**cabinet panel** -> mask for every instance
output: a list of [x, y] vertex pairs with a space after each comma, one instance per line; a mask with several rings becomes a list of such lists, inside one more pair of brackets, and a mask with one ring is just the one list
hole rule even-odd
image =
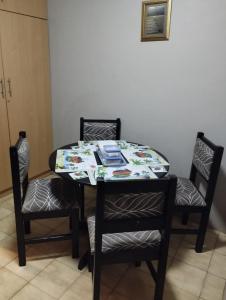
[[2, 41], [2, 52], [6, 89], [8, 113], [11, 143], [14, 144], [18, 137], [18, 132], [24, 129], [27, 133], [31, 147], [31, 157], [30, 176], [35, 176], [48, 170], [48, 159], [49, 155], [52, 150], [52, 130], [50, 93], [49, 70], [48, 30], [47, 21], [42, 19], [32, 18], [26, 16], [0, 11], [0, 26]]
[[47, 0], [0, 0], [0, 9], [3, 9], [14, 12], [27, 15], [34, 16], [42, 18], [47, 18]]
[[1, 47], [0, 49], [0, 191], [2, 191], [8, 189], [11, 185], [10, 159], [9, 158], [9, 149], [10, 145], [9, 132], [8, 124], [7, 111], [4, 86], [4, 81], [2, 65], [1, 54]]

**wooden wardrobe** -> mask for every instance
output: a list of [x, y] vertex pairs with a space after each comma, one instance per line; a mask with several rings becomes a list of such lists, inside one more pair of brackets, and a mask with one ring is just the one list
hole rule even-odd
[[48, 170], [48, 157], [52, 150], [52, 129], [51, 106], [49, 63], [48, 29], [47, 16], [47, 1], [43, 0], [1, 0], [0, 3], [0, 192], [1, 192], [11, 187], [11, 174], [9, 156], [9, 146], [15, 144], [18, 138], [19, 131], [25, 130], [29, 139], [31, 150], [30, 176], [32, 177], [40, 175]]

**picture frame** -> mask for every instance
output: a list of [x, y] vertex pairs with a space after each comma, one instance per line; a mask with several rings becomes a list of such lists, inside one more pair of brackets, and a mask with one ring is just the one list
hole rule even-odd
[[142, 1], [142, 14], [141, 37], [141, 42], [148, 41], [153, 41], [168, 40], [170, 33], [170, 26], [171, 12], [172, 0], [151, 0], [147, 1]]

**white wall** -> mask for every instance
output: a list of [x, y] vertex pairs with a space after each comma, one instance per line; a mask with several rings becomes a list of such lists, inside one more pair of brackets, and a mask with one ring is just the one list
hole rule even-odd
[[[174, 0], [172, 12], [170, 41], [140, 43], [141, 11], [141, 0], [94, 0], [49, 0], [49, 19], [53, 109], [53, 119], [55, 147], [79, 140], [79, 116], [94, 118], [111, 118], [120, 117], [122, 121], [122, 138], [150, 145], [158, 149], [167, 156], [171, 164], [171, 171], [180, 176], [188, 176], [190, 168], [195, 135], [198, 130], [204, 131], [210, 139], [226, 147], [226, 57], [226, 1], [222, 0]], [[212, 210], [211, 220], [214, 226], [226, 231], [226, 156], [224, 156], [221, 173], [218, 183], [214, 206]]]

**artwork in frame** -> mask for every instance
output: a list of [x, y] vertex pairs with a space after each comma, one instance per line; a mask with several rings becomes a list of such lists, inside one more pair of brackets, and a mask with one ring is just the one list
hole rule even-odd
[[141, 41], [147, 41], [168, 40], [169, 38], [170, 29], [171, 7], [171, 0], [148, 0], [150, 1], [146, 1], [142, 2], [142, 20], [141, 37]]

